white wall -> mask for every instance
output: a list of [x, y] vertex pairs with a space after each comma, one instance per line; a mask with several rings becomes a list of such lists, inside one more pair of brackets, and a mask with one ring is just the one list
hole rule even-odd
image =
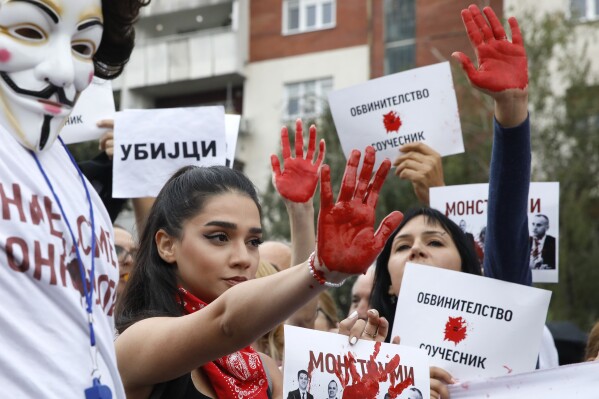
[[367, 45], [348, 48], [253, 63], [249, 64], [246, 69], [246, 79], [244, 92], [243, 117], [249, 122], [249, 134], [239, 138], [237, 149], [237, 158], [246, 164], [245, 172], [248, 176], [261, 191], [265, 190], [271, 177], [270, 154], [277, 153], [280, 143], [280, 128], [284, 125], [283, 115], [285, 106], [284, 99], [284, 84], [289, 83], [331, 77], [333, 78], [333, 88], [338, 89], [361, 83], [369, 79], [369, 54]]

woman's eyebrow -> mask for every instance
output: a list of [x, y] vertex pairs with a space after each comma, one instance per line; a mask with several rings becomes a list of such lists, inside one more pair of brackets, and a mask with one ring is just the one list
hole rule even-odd
[[[208, 222], [203, 226], [214, 226], [232, 230], [236, 230], [238, 228], [237, 224], [229, 222], [224, 221], [220, 221], [216, 220], [218, 221], [212, 221]], [[260, 227], [253, 227], [248, 230], [252, 234], [262, 234], [262, 228]]]

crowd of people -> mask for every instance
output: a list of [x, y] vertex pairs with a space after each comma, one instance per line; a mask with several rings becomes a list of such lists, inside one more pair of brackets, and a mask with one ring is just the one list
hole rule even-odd
[[[106, 210], [106, 192], [96, 192], [59, 138], [59, 132], [78, 97], [95, 76], [111, 80], [122, 72], [134, 47], [134, 23], [146, 0], [58, 0], [50, 1], [6, 1], [0, 6], [0, 69], [2, 156], [0, 246], [4, 258], [0, 269], [2, 342], [0, 379], [6, 398], [283, 398], [283, 323], [347, 335], [350, 344], [362, 339], [400, 343], [400, 337], [390, 337], [397, 302], [406, 262], [420, 263], [531, 286], [531, 268], [551, 268], [549, 221], [543, 214], [533, 217], [534, 237], [529, 237], [527, 206], [531, 161], [527, 61], [518, 23], [510, 17], [511, 41], [493, 11], [472, 6], [461, 12], [465, 27], [477, 57], [477, 66], [463, 53], [453, 53], [472, 85], [495, 101], [494, 137], [489, 186], [488, 219], [484, 236], [476, 243], [442, 213], [428, 207], [430, 187], [444, 185], [441, 157], [424, 143], [406, 144], [393, 162], [397, 177], [411, 181], [421, 205], [404, 213], [393, 211], [375, 228], [375, 212], [380, 190], [393, 163], [386, 158], [378, 169], [373, 147], [353, 151], [348, 159], [338, 198], [334, 199], [324, 139], [317, 143], [317, 128], [311, 125], [305, 153], [302, 121], [296, 121], [293, 155], [286, 127], [281, 130], [282, 160], [272, 155], [273, 182], [286, 207], [291, 225], [290, 243], [263, 243], [263, 216], [256, 188], [242, 172], [223, 166], [181, 168], [169, 179], [156, 198], [135, 199], [138, 241], [123, 227], [113, 225], [115, 214]], [[350, 313], [342, 321], [330, 292], [354, 275]], [[445, 369], [431, 367], [431, 396], [446, 399], [454, 379]], [[298, 372], [299, 389], [288, 393], [288, 398], [310, 399], [307, 371]], [[585, 359], [592, 360], [599, 356], [599, 326], [594, 325]], [[99, 143], [108, 160], [113, 156], [113, 134], [110, 130]], [[330, 399], [338, 396], [339, 386], [334, 379], [327, 386]], [[320, 183], [320, 205], [315, 211], [313, 199]], [[419, 390], [411, 387], [409, 397], [423, 397]], [[111, 130], [114, 122], [107, 120], [98, 125]]]

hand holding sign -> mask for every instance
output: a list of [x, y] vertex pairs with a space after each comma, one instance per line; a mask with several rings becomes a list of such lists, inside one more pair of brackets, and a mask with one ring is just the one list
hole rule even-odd
[[399, 178], [411, 181], [416, 195], [419, 201], [428, 206], [429, 204], [429, 187], [445, 186], [443, 172], [443, 168], [440, 154], [422, 142], [417, 142], [404, 145], [400, 149], [404, 154], [397, 157], [393, 164], [396, 168], [395, 173]]
[[359, 319], [357, 311], [355, 311], [345, 319], [340, 322], [339, 325], [338, 333], [349, 337], [350, 344], [355, 345], [359, 339], [381, 342], [385, 342], [385, 340], [389, 330], [389, 323], [385, 317], [381, 317], [376, 309], [370, 309], [367, 313], [367, 320]]
[[99, 140], [99, 149], [105, 152], [109, 159], [112, 160], [114, 155], [114, 119], [105, 119], [97, 122], [97, 126], [100, 128], [110, 129], [102, 135]]
[[394, 231], [404, 217], [400, 212], [396, 211], [387, 216], [382, 222], [378, 230], [374, 233], [375, 209], [379, 193], [390, 167], [390, 162], [387, 158], [379, 168], [371, 183], [371, 176], [375, 162], [375, 151], [370, 145], [366, 150], [364, 161], [359, 178], [356, 183], [357, 172], [361, 155], [359, 151], [353, 150], [348, 160], [337, 203], [334, 203], [330, 180], [330, 170], [328, 165], [324, 165], [321, 171], [321, 200], [317, 231], [317, 258], [320, 263], [325, 265], [328, 270], [351, 274], [364, 273], [379, 253], [390, 234]]
[[301, 119], [297, 119], [296, 123], [295, 142], [295, 147], [296, 157], [292, 159], [287, 128], [283, 127], [281, 131], [282, 154], [284, 169], [281, 173], [280, 162], [276, 155], [271, 155], [271, 161], [274, 178], [274, 183], [277, 190], [283, 198], [292, 202], [304, 203], [310, 200], [314, 194], [318, 180], [318, 171], [323, 160], [325, 149], [325, 144], [324, 140], [320, 140], [318, 159], [313, 163], [314, 152], [315, 154], [316, 129], [314, 125], [309, 128], [310, 135], [308, 147], [308, 151], [305, 159], [303, 152], [303, 132]]

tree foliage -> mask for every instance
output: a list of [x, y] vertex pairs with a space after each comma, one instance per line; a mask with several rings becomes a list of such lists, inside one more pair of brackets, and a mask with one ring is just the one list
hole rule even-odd
[[599, 318], [599, 291], [596, 284], [599, 279], [599, 269], [596, 264], [599, 254], [599, 91], [597, 76], [591, 73], [591, 64], [587, 44], [596, 40], [597, 24], [576, 25], [562, 13], [553, 13], [540, 16], [527, 12], [523, 18], [527, 21], [525, 35], [529, 60], [530, 91], [533, 155], [533, 181], [560, 181], [559, 284], [541, 285], [553, 291], [549, 318], [575, 321], [585, 330]]

